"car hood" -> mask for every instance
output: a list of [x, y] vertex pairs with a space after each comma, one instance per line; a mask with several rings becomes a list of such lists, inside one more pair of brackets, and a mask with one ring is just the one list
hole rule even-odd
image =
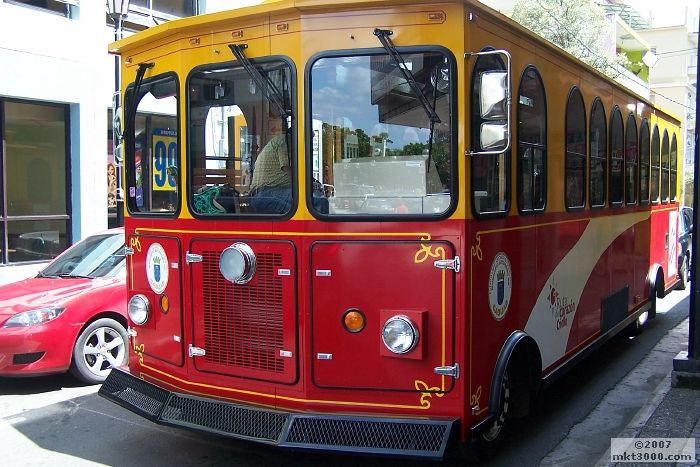
[[106, 287], [110, 285], [117, 285], [120, 281], [116, 279], [59, 278], [31, 278], [22, 281], [0, 286], [0, 322], [2, 322], [1, 318], [8, 317], [21, 312], [49, 306], [65, 306], [72, 299], [86, 292]]

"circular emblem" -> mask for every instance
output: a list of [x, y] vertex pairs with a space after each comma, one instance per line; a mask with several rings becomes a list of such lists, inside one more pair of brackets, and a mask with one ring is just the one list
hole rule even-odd
[[495, 257], [492, 263], [489, 278], [489, 303], [491, 312], [494, 318], [498, 321], [503, 319], [507, 311], [510, 302], [512, 289], [512, 271], [510, 261], [505, 253], [499, 252]]
[[146, 258], [146, 271], [149, 284], [152, 289], [155, 293], [160, 294], [166, 289], [168, 282], [169, 269], [167, 256], [162, 246], [158, 243], [154, 243], [149, 247]]

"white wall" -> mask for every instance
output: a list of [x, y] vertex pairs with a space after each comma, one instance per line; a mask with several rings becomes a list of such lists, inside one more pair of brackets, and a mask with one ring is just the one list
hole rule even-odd
[[[78, 18], [72, 19], [30, 8], [0, 1], [0, 97], [68, 104], [70, 108], [71, 142], [71, 194], [73, 242], [107, 227], [107, 186], [106, 175], [107, 153], [107, 111], [110, 107], [114, 84], [114, 57], [107, 54], [107, 44], [113, 40], [113, 28], [105, 22], [105, 3], [100, 1], [89, 0], [80, 2]], [[35, 274], [40, 265], [12, 266], [0, 266], [0, 284]]]

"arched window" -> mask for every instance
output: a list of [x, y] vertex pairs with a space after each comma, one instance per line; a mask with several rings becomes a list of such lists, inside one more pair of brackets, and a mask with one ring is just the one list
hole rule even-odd
[[677, 198], [677, 172], [678, 168], [677, 149], [677, 140], [675, 132], [672, 137], [670, 151], [670, 199], [673, 203]]
[[546, 105], [544, 89], [540, 75], [535, 66], [528, 66], [523, 73], [519, 89], [518, 113], [518, 205], [520, 212], [531, 212], [543, 210], [545, 206], [546, 192]]
[[578, 88], [573, 87], [569, 93], [566, 111], [566, 148], [565, 163], [566, 167], [565, 198], [567, 208], [583, 208], [585, 204], [585, 181], [586, 139], [586, 119], [584, 103], [581, 93]]
[[[506, 215], [509, 209], [510, 193], [510, 151], [496, 155], [492, 154], [475, 154], [470, 157], [471, 163], [472, 209], [477, 217], [490, 217]], [[476, 152], [480, 150], [480, 128], [483, 121], [480, 110], [481, 94], [481, 75], [486, 72], [497, 70], [505, 70], [506, 68], [500, 57], [493, 55], [482, 55], [477, 58], [472, 74], [471, 109], [472, 132], [471, 130], [472, 150]]]
[[624, 192], [624, 127], [621, 113], [619, 107], [615, 106], [612, 111], [610, 125], [610, 176], [609, 180], [610, 194], [610, 202], [611, 206], [621, 206], [623, 202]]
[[589, 200], [591, 207], [601, 207], [605, 205], [606, 201], [606, 175], [608, 162], [607, 159], [607, 140], [605, 112], [601, 100], [597, 97], [593, 102], [590, 119], [590, 131], [589, 135], [590, 147], [589, 169], [590, 177]]
[[640, 173], [640, 190], [639, 199], [641, 204], [649, 204], [650, 168], [650, 133], [648, 120], [644, 119], [641, 124], [640, 131], [639, 147], [640, 151], [639, 165]]
[[638, 147], [636, 119], [633, 114], [629, 113], [627, 120], [625, 143], [625, 164], [626, 204], [631, 205], [636, 204], [637, 200], [638, 161]]
[[658, 126], [655, 124], [652, 134], [650, 152], [651, 161], [650, 164], [650, 199], [653, 205], [659, 202], [660, 186], [660, 139]]
[[669, 199], [669, 184], [670, 180], [669, 153], [669, 136], [667, 130], [664, 130], [661, 146], [661, 165], [662, 169], [661, 176], [661, 200], [663, 204], [668, 203]]

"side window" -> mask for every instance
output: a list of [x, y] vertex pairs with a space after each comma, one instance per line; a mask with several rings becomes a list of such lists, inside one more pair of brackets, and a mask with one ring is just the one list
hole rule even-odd
[[670, 177], [669, 156], [670, 158], [669, 149], [669, 138], [667, 130], [664, 130], [661, 147], [661, 163], [662, 167], [661, 178], [661, 201], [665, 204], [669, 202], [669, 187]]
[[590, 151], [589, 167], [590, 179], [589, 199], [591, 207], [603, 207], [606, 203], [606, 191], [607, 153], [607, 142], [605, 112], [602, 103], [598, 97], [593, 102], [590, 119], [590, 133], [589, 137]]
[[660, 186], [660, 143], [659, 130], [657, 125], [655, 125], [652, 134], [650, 152], [650, 199], [653, 205], [659, 202]]
[[641, 204], [648, 204], [650, 199], [649, 196], [650, 174], [650, 133], [648, 120], [644, 119], [642, 122], [640, 129], [639, 145], [640, 153], [639, 164], [640, 176], [639, 199]]
[[625, 137], [625, 174], [626, 196], [626, 204], [631, 205], [636, 204], [637, 200], [638, 161], [638, 136], [635, 116], [630, 113], [627, 118], [627, 125]]
[[[510, 151], [496, 155], [491, 154], [471, 155], [471, 164], [472, 206], [475, 215], [503, 215], [509, 210], [510, 190], [509, 182], [510, 178]], [[472, 151], [479, 151], [480, 129], [482, 123], [480, 107], [482, 102], [481, 89], [480, 83], [482, 74], [495, 70], [505, 70], [505, 66], [501, 59], [492, 55], [487, 55], [477, 58], [472, 75], [471, 110], [471, 128]]]
[[[126, 157], [127, 189], [126, 196], [128, 209], [132, 213], [174, 214], [180, 202], [179, 196], [178, 163], [180, 153], [178, 127], [178, 84], [175, 76], [165, 76], [143, 81], [137, 89], [136, 106], [132, 124], [127, 124], [128, 132]], [[127, 89], [125, 113], [129, 113], [134, 97], [134, 85]]]
[[521, 212], [530, 212], [543, 210], [545, 206], [546, 194], [546, 126], [547, 122], [545, 93], [541, 78], [535, 66], [528, 66], [522, 76], [519, 90], [518, 109], [518, 206]]
[[565, 199], [567, 208], [583, 208], [585, 204], [585, 181], [586, 139], [586, 119], [583, 98], [578, 88], [574, 87], [569, 94], [566, 111], [566, 151], [565, 162], [566, 168]]
[[623, 202], [624, 178], [624, 129], [621, 112], [618, 106], [615, 106], [612, 111], [610, 125], [610, 177], [609, 181], [610, 193], [610, 202], [611, 206], [621, 206]]
[[677, 152], [677, 138], [674, 132], [671, 142], [670, 155], [670, 199], [672, 202], [677, 200], [677, 167], [678, 163]]

